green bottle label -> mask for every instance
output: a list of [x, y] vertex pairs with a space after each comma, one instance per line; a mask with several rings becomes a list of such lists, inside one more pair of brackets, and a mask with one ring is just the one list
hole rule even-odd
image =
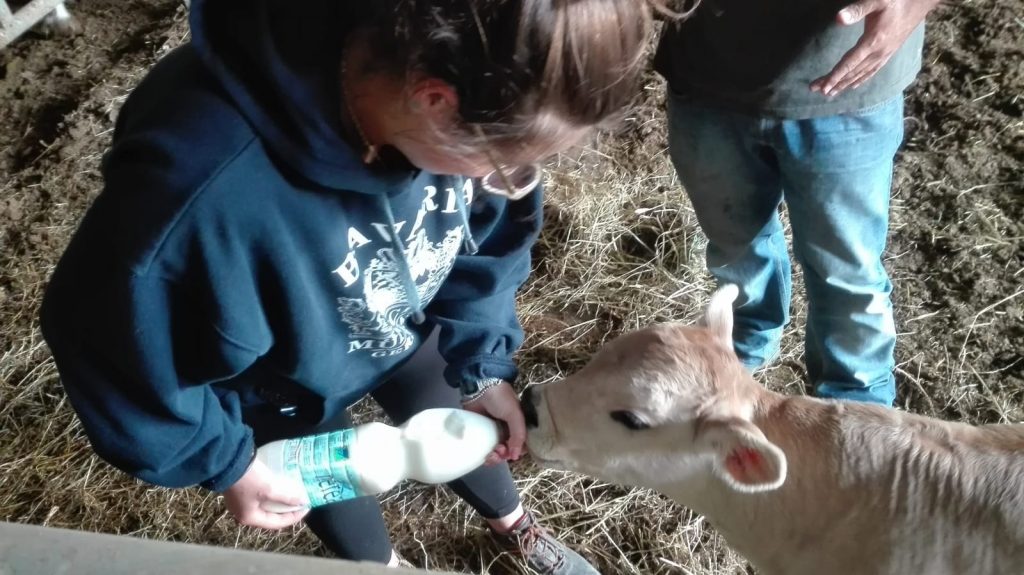
[[287, 440], [284, 450], [284, 462], [286, 471], [290, 473], [298, 471], [304, 483], [311, 507], [315, 507], [364, 495], [358, 488], [358, 475], [352, 467], [349, 455], [349, 448], [355, 437], [353, 428], [318, 435]]

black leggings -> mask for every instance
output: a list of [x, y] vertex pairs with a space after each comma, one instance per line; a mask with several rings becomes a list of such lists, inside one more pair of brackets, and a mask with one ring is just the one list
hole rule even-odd
[[[388, 562], [392, 554], [392, 546], [377, 498], [368, 496], [336, 503], [313, 509], [305, 518], [306, 523], [328, 549], [341, 558], [358, 561]], [[460, 407], [459, 392], [447, 385], [443, 377], [445, 362], [437, 352], [436, 332], [384, 383], [370, 394], [397, 425], [424, 409], [439, 407]], [[503, 464], [480, 468], [448, 484], [455, 493], [484, 517], [490, 519], [502, 517], [514, 511], [520, 502], [508, 466]], [[267, 405], [246, 409], [245, 420], [254, 430], [256, 444], [260, 445], [283, 438], [297, 437], [352, 427], [350, 416], [344, 411], [317, 426], [304, 422], [300, 418], [281, 415], [277, 408]]]

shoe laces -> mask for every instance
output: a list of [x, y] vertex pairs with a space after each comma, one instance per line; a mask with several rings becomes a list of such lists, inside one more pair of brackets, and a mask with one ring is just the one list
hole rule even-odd
[[537, 523], [531, 512], [526, 512], [523, 517], [519, 519], [509, 532], [515, 539], [522, 554], [527, 557], [531, 557], [538, 551], [546, 556], [550, 555], [554, 562], [551, 568], [556, 569], [563, 563], [565, 559], [551, 543], [548, 530]]

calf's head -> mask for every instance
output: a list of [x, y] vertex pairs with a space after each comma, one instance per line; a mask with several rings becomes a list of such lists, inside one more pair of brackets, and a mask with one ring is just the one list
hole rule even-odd
[[786, 478], [786, 458], [780, 449], [769, 441], [752, 421], [762, 389], [756, 384], [735, 356], [732, 346], [732, 304], [738, 293], [736, 286], [725, 286], [713, 295], [701, 326], [660, 324], [626, 334], [605, 345], [581, 371], [561, 381], [528, 388], [521, 399], [528, 424], [528, 448], [534, 459], [543, 466], [575, 471], [622, 484], [676, 491], [693, 482], [719, 481], [733, 489], [747, 493], [778, 488]]

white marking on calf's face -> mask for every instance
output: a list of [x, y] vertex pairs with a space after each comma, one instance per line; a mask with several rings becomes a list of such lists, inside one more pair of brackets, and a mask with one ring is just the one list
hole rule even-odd
[[[676, 488], [690, 480], [709, 476], [709, 471], [724, 476], [733, 474], [735, 465], [741, 466], [766, 448], [760, 431], [749, 423], [753, 406], [749, 391], [756, 387], [732, 351], [731, 341], [733, 289], [714, 295], [705, 319], [706, 327], [692, 327], [679, 324], [662, 324], [623, 335], [605, 346], [580, 372], [560, 382], [533, 388], [532, 397], [537, 413], [537, 426], [528, 432], [529, 453], [542, 465], [585, 473], [611, 482], [655, 488], [671, 485]], [[777, 448], [767, 456], [774, 469], [756, 469], [756, 485], [777, 487], [785, 475], [784, 460]], [[760, 488], [736, 484], [732, 487], [746, 491]]]
[[[528, 442], [531, 454], [541, 463], [598, 476], [611, 481], [648, 485], [651, 474], [662, 467], [674, 482], [679, 474], [686, 475], [694, 465], [708, 464], [684, 456], [694, 454], [694, 443], [699, 416], [710, 407], [717, 395], [706, 363], [715, 359], [685, 352], [693, 346], [688, 339], [711, 340], [706, 331], [674, 324], [667, 324], [627, 334], [606, 345], [583, 370], [559, 383], [535, 388], [533, 396], [537, 404], [538, 427], [531, 430]], [[722, 356], [730, 352], [719, 345], [714, 347]]]

